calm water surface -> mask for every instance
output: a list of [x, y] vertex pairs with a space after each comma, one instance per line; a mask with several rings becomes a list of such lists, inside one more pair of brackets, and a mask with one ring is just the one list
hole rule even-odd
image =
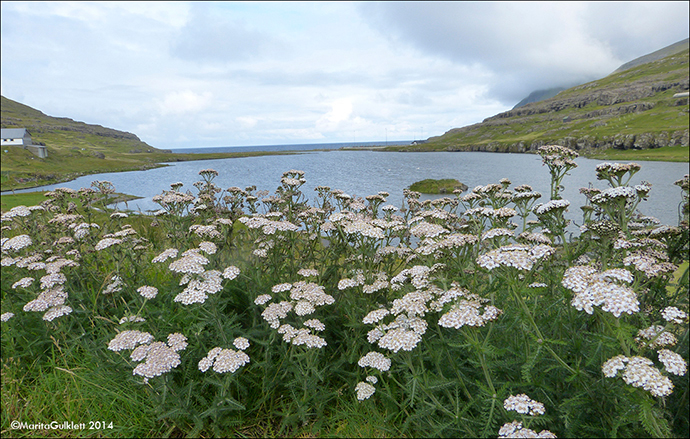
[[[126, 208], [143, 212], [160, 209], [152, 197], [170, 188], [170, 183], [183, 182], [183, 189], [196, 193], [193, 183], [200, 179], [198, 174], [200, 170], [210, 168], [220, 172], [214, 183], [224, 189], [233, 186], [244, 188], [255, 184], [259, 190], [268, 190], [273, 193], [278, 186], [283, 172], [293, 169], [305, 171], [306, 184], [301, 189], [312, 200], [315, 196], [314, 187], [321, 185], [343, 190], [350, 195], [363, 197], [385, 191], [391, 193], [387, 203], [400, 207], [403, 189], [420, 180], [427, 179], [455, 178], [471, 187], [495, 183], [504, 177], [511, 180], [514, 186], [528, 184], [544, 195], [538, 202], [547, 202], [550, 189], [550, 176], [539, 155], [471, 152], [418, 152], [345, 151], [333, 150], [293, 155], [252, 157], [171, 163], [168, 167], [140, 171], [91, 175], [69, 182], [38, 188], [33, 190], [67, 187], [75, 189], [89, 187], [93, 180], [107, 180], [112, 182], [118, 192], [139, 196], [144, 198], [129, 202]], [[646, 180], [653, 184], [649, 200], [640, 204], [639, 209], [645, 214], [657, 217], [665, 224], [677, 225], [680, 188], [672, 184], [689, 172], [687, 163], [639, 162], [643, 168], [633, 178], [631, 185]], [[595, 167], [604, 161], [578, 158], [578, 167], [562, 181], [566, 189], [562, 197], [572, 202], [568, 216], [579, 224], [581, 220], [580, 206], [584, 204], [586, 198], [579, 193], [579, 188], [588, 186], [590, 182], [597, 188], [606, 189], [606, 183], [596, 180]]]

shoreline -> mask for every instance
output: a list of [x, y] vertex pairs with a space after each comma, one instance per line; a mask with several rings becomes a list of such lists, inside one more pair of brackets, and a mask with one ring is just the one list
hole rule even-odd
[[304, 153], [309, 151], [283, 151], [279, 152], [269, 151], [257, 151], [253, 152], [213, 153], [198, 153], [200, 154], [189, 153], [177, 154], [174, 160], [167, 160], [119, 169], [105, 170], [85, 171], [72, 174], [65, 174], [60, 178], [39, 184], [23, 186], [19, 186], [8, 189], [0, 189], [0, 195], [7, 195], [19, 190], [24, 191], [31, 189], [72, 181], [88, 175], [95, 175], [107, 173], [113, 173], [139, 171], [144, 171], [168, 166], [172, 163], [179, 162], [224, 159], [271, 155], [291, 155]]
[[[103, 170], [71, 174], [66, 178], [40, 184], [17, 187], [0, 190], [0, 195], [12, 195], [17, 193], [41, 192], [29, 190], [32, 189], [72, 181], [83, 176], [119, 172], [143, 171], [168, 166], [172, 163], [187, 161], [194, 161], [226, 159], [273, 155], [283, 155], [306, 154], [314, 152], [345, 151], [407, 152], [461, 152], [491, 152], [497, 154], [533, 154], [537, 152], [529, 151], [520, 152], [440, 150], [425, 148], [418, 148], [419, 145], [402, 146], [365, 146], [343, 147], [334, 150], [328, 149], [300, 150], [272, 151], [259, 151], [204, 153], [186, 153], [176, 154], [175, 160], [169, 160], [116, 170]], [[594, 160], [617, 161], [659, 161], [673, 163], [689, 163], [688, 147], [667, 147], [661, 148], [638, 150], [610, 150], [593, 152], [589, 151], [580, 152], [581, 157]], [[680, 154], [676, 157], [664, 157], [661, 153], [668, 152], [668, 148], [675, 150], [684, 149], [684, 154]]]

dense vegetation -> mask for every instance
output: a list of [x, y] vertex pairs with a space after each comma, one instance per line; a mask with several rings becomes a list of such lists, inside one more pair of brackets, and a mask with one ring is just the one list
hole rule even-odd
[[[386, 204], [387, 192], [360, 199], [321, 185], [311, 202], [300, 189], [306, 180], [303, 171], [287, 170], [274, 194], [253, 187], [220, 189], [214, 183], [217, 171], [205, 168], [191, 192], [176, 184], [154, 199], [162, 208], [153, 215], [135, 215], [108, 207], [114, 188], [108, 182], [96, 181], [91, 189], [52, 191], [40, 206], [17, 206], [2, 215], [2, 434], [27, 437], [60, 436], [158, 437], [163, 436], [530, 437], [686, 437], [688, 429], [688, 269], [688, 176], [678, 182], [682, 216], [676, 226], [661, 225], [636, 211], [639, 201], [653, 194], [647, 184], [628, 186], [629, 178], [641, 168], [636, 164], [604, 163], [595, 170], [602, 188], [582, 188], [586, 196], [580, 237], [567, 240], [564, 210], [574, 207], [560, 196], [576, 152], [552, 145], [539, 149], [552, 177], [551, 193], [542, 195], [521, 181], [516, 185], [505, 179], [436, 200], [419, 202], [420, 193], [407, 190], [403, 207]], [[57, 430], [39, 424], [73, 422]]]

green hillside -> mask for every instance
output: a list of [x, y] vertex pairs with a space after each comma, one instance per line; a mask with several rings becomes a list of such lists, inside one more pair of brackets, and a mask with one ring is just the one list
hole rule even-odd
[[71, 179], [81, 175], [102, 172], [148, 168], [156, 166], [158, 162], [170, 159], [170, 154], [146, 144], [133, 134], [63, 118], [51, 117], [37, 110], [2, 96], [1, 106], [1, 128], [25, 128], [30, 132], [33, 143], [47, 146], [48, 157], [43, 159], [35, 156], [29, 151], [16, 146], [5, 146], [2, 151], [2, 190], [24, 187], [28, 187]]
[[[557, 144], [580, 150], [582, 154], [592, 156], [608, 150], [644, 150], [666, 147], [677, 152], [670, 154], [676, 159], [688, 160], [687, 155], [689, 118], [688, 111], [688, 97], [674, 97], [675, 94], [689, 91], [688, 48], [668, 57], [643, 64], [620, 72], [616, 72], [602, 79], [568, 89], [549, 99], [533, 103], [487, 118], [481, 123], [451, 130], [422, 144], [398, 149], [421, 151], [426, 150], [514, 152], [535, 151], [540, 145]], [[646, 155], [651, 158], [664, 155], [649, 151]]]
[[257, 152], [250, 153], [175, 154], [153, 147], [142, 141], [134, 134], [63, 118], [53, 117], [3, 96], [1, 100], [1, 128], [26, 128], [30, 133], [34, 144], [41, 144], [47, 146], [48, 158], [39, 158], [29, 151], [16, 146], [5, 146], [1, 152], [1, 190], [7, 190], [39, 186], [73, 179], [86, 174], [146, 169], [159, 166], [164, 162], [238, 157], [252, 155], [263, 155], [268, 153]]

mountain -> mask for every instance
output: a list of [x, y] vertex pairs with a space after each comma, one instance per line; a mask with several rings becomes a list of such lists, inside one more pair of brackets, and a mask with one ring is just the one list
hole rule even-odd
[[538, 102], [556, 96], [560, 92], [567, 89], [563, 87], [558, 87], [542, 90], [538, 90], [531, 93], [512, 108], [515, 109], [522, 107], [530, 103]]
[[[612, 73], [617, 73], [635, 67], [639, 65], [658, 60], [682, 51], [689, 48], [689, 38], [678, 42], [651, 53], [635, 59], [624, 64]], [[560, 92], [567, 89], [569, 87], [558, 87], [542, 90], [536, 90], [531, 93], [512, 108], [515, 109], [521, 107], [529, 103], [538, 102], [555, 96]]]
[[689, 117], [687, 96], [674, 96], [689, 90], [688, 48], [662, 58], [649, 61], [615, 72], [604, 78], [564, 90], [553, 97], [504, 112], [488, 118], [480, 123], [460, 128], [454, 128], [440, 136], [430, 138], [423, 144], [405, 148], [405, 150], [429, 150], [519, 152], [532, 151], [545, 144], [557, 144], [588, 152], [609, 148], [626, 149], [642, 149], [669, 146], [689, 146]]
[[673, 44], [651, 53], [635, 59], [624, 64], [612, 73], [618, 73], [646, 63], [662, 59], [674, 54], [687, 50], [690, 46], [688, 38], [679, 42]]

